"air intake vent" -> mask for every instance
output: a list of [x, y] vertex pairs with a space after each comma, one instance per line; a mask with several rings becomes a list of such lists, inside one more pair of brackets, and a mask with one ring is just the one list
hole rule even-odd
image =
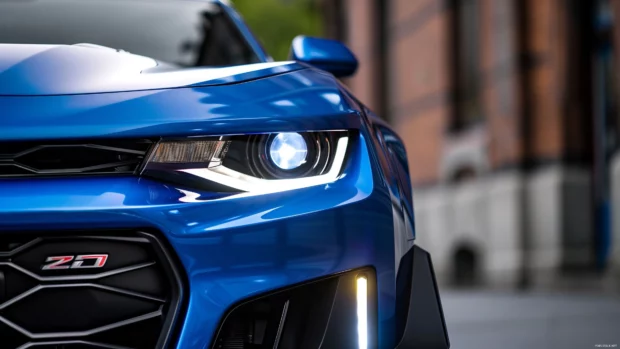
[[108, 140], [81, 142], [0, 142], [0, 177], [49, 176], [59, 176], [105, 174], [130, 174], [135, 172], [152, 146], [153, 141], [141, 139], [139, 140]]
[[30, 348], [45, 349], [78, 349], [103, 348], [148, 349], [162, 348], [170, 342], [171, 329], [180, 308], [181, 298], [181, 284], [179, 276], [158, 239], [147, 233], [127, 233], [119, 234], [107, 232], [101, 235], [33, 236], [25, 239], [18, 236], [4, 237], [0, 244], [3, 248], [0, 252], [0, 347], [4, 349]]
[[356, 285], [357, 278], [362, 276], [367, 280], [370, 287], [369, 297], [363, 300], [368, 310], [368, 316], [364, 319], [368, 325], [367, 328], [368, 348], [376, 348], [376, 294], [375, 289], [376, 281], [374, 269], [364, 268], [276, 291], [245, 302], [231, 309], [224, 319], [210, 349], [287, 349], [358, 348], [358, 328], [359, 314], [357, 310]]

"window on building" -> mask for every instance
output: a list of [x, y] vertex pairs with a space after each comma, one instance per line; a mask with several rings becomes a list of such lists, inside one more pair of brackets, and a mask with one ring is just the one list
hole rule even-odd
[[482, 111], [480, 91], [481, 83], [480, 60], [480, 35], [479, 0], [452, 0], [452, 32], [453, 50], [452, 59], [453, 69], [452, 73], [453, 85], [453, 97], [454, 113], [452, 125], [452, 130], [458, 130], [477, 123], [482, 120]]

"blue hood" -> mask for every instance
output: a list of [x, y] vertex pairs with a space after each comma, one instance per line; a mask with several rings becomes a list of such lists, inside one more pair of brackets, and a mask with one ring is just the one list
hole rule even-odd
[[28, 45], [0, 44], [0, 95], [14, 96], [59, 95], [131, 91], [188, 87], [208, 86], [250, 80], [301, 69], [304, 67], [294, 62], [273, 62], [218, 68], [194, 68], [176, 69], [162, 64], [151, 58], [140, 56], [109, 48], [93, 45]]
[[[197, 136], [244, 133], [278, 132], [315, 129], [337, 129], [358, 128], [360, 121], [357, 104], [349, 99], [347, 93], [333, 76], [315, 69], [300, 69], [295, 71], [236, 84], [228, 83], [215, 86], [194, 86], [183, 88], [157, 89], [108, 93], [60, 95], [52, 96], [0, 96], [0, 140], [64, 139], [73, 138], [79, 139], [96, 137], [109, 138]], [[46, 87], [49, 92], [55, 88], [51, 82]], [[233, 75], [233, 79], [240, 79], [245, 74]], [[212, 79], [207, 84], [227, 79]], [[12, 88], [3, 84], [2, 89], [6, 90]], [[259, 73], [270, 69], [262, 69]]]

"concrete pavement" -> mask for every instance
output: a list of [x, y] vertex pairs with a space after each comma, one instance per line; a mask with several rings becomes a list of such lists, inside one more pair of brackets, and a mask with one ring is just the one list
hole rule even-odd
[[531, 294], [461, 291], [442, 291], [441, 293], [452, 349], [523, 349], [550, 348], [573, 349], [598, 348], [620, 348], [620, 297], [604, 296], [593, 294], [570, 295], [566, 294]]

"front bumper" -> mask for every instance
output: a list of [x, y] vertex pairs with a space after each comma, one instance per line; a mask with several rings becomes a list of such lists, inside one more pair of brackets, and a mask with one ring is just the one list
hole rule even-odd
[[[258, 196], [244, 195], [225, 196], [179, 188], [144, 178], [126, 177], [55, 178], [31, 180], [23, 179], [3, 179], [0, 183], [0, 236], [6, 233], [55, 235], [75, 230], [96, 232], [109, 229], [154, 231], [161, 235], [177, 257], [185, 280], [185, 306], [179, 318], [173, 346], [180, 349], [205, 349], [213, 345], [225, 315], [244, 301], [279, 290], [363, 268], [371, 268], [373, 272], [373, 290], [376, 303], [376, 314], [372, 329], [381, 348], [392, 348], [401, 343], [401, 347], [416, 348], [409, 343], [425, 343], [425, 336], [410, 329], [419, 321], [425, 322], [426, 315], [410, 308], [428, 300], [438, 305], [432, 310], [441, 343], [445, 330], [433, 278], [428, 278], [430, 265], [421, 269], [427, 271], [423, 278], [416, 277], [413, 248], [404, 256], [394, 248], [396, 241], [408, 240], [412, 247], [412, 236], [394, 236], [403, 233], [395, 226], [396, 212], [384, 179], [374, 165], [362, 136], [341, 178], [332, 184]], [[411, 299], [416, 290], [422, 290], [422, 296]], [[421, 289], [415, 284], [431, 286]]]
[[128, 229], [155, 230], [162, 233], [179, 259], [187, 278], [187, 304], [176, 346], [184, 349], [205, 348], [212, 342], [221, 320], [230, 308], [242, 300], [274, 290], [362, 267], [373, 266], [377, 276], [377, 322], [379, 343], [394, 343], [395, 285], [394, 222], [390, 198], [377, 173], [373, 172], [366, 146], [362, 139], [342, 178], [333, 184], [268, 195], [219, 197], [210, 194], [181, 189], [147, 179], [130, 177], [69, 179], [65, 178], [29, 180], [15, 179], [0, 181], [0, 232], [25, 232], [34, 231], [52, 234], [74, 230]]

